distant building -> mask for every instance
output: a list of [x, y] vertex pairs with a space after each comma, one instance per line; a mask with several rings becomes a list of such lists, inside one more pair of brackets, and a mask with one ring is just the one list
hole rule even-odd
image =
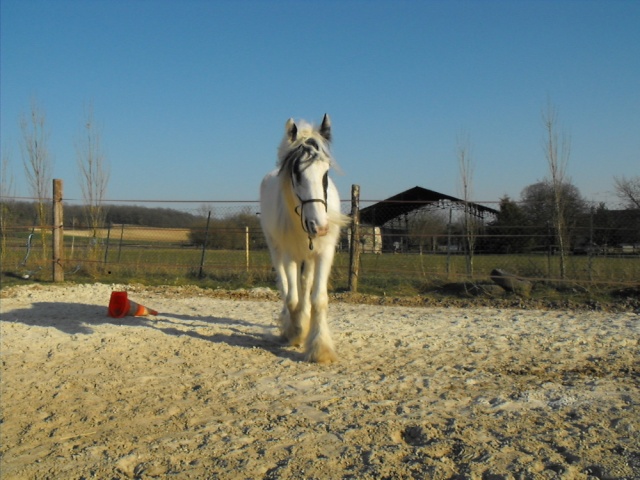
[[[451, 232], [451, 224], [454, 210], [457, 215], [467, 212], [482, 225], [487, 221], [494, 220], [499, 212], [492, 208], [420, 187], [416, 186], [360, 210], [360, 218], [362, 241], [366, 246], [363, 252], [381, 253], [381, 251], [398, 253], [409, 251], [458, 251], [462, 249], [447, 238], [447, 227]], [[442, 214], [439, 222], [432, 212], [445, 212], [446, 221], [442, 221]]]

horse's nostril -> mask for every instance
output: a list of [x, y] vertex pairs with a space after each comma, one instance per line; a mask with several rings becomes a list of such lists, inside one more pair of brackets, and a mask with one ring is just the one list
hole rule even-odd
[[311, 220], [306, 222], [307, 230], [308, 232], [312, 234], [316, 234], [317, 232], [317, 226], [316, 222]]

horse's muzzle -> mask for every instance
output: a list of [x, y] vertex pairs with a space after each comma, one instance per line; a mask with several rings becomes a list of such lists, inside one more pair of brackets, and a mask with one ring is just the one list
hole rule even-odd
[[319, 228], [317, 232], [317, 236], [321, 236], [320, 237], [328, 235], [329, 229], [326, 225], [326, 227]]
[[306, 230], [310, 238], [320, 237], [328, 235], [329, 230], [328, 225], [324, 226], [319, 226], [314, 220], [306, 222]]

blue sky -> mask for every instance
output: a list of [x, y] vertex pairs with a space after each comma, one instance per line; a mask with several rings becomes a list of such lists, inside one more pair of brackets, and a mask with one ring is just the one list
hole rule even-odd
[[67, 199], [81, 199], [75, 146], [83, 127], [86, 106], [92, 104], [110, 166], [109, 199], [177, 200], [256, 200], [261, 177], [272, 168], [287, 117], [302, 118], [319, 123], [325, 111], [332, 116], [335, 156], [344, 173], [333, 176], [344, 200], [349, 198], [351, 184], [360, 184], [363, 199], [382, 199], [417, 185], [452, 195], [459, 195], [459, 169], [456, 153], [457, 137], [468, 136], [473, 166], [473, 197], [479, 201], [497, 200], [506, 194], [517, 200], [523, 188], [547, 176], [542, 113], [549, 100], [557, 109], [559, 130], [570, 136], [572, 148], [566, 174], [587, 200], [614, 202], [613, 177], [640, 175], [640, 2], [634, 0], [570, 1], [355, 1], [249, 1], [1, 0], [1, 136], [3, 157], [10, 160], [15, 195], [29, 196], [21, 158], [19, 116], [28, 112], [33, 97], [46, 115], [54, 177], [64, 179]]

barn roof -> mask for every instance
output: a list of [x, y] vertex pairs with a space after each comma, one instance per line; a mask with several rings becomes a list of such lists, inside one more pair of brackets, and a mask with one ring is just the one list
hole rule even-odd
[[[369, 225], [381, 226], [393, 219], [424, 207], [428, 204], [440, 202], [449, 202], [457, 204], [465, 204], [464, 200], [431, 190], [416, 186], [379, 202], [364, 208], [360, 210], [360, 222]], [[479, 216], [483, 216], [487, 213], [494, 214], [498, 214], [497, 210], [478, 204], [470, 202], [474, 210], [478, 212]]]

